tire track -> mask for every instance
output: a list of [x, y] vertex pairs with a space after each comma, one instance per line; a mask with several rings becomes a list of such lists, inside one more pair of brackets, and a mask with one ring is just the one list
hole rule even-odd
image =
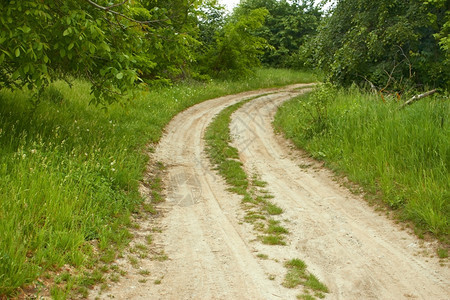
[[[437, 258], [424, 257], [418, 254], [421, 242], [412, 235], [398, 229], [393, 222], [378, 214], [360, 198], [351, 194], [332, 180], [333, 176], [296, 150], [287, 142], [274, 134], [271, 124], [277, 107], [286, 99], [270, 96], [251, 101], [234, 113], [230, 127], [235, 131], [234, 147], [239, 150], [241, 159], [248, 173], [255, 172], [262, 175], [262, 179], [269, 183], [267, 188], [275, 197], [272, 201], [284, 209], [283, 217], [291, 221], [286, 225], [291, 233], [290, 238], [289, 255], [305, 260], [312, 272], [325, 282], [330, 289], [329, 299], [450, 299], [449, 286], [450, 273], [447, 266], [441, 267]], [[306, 164], [316, 166], [305, 170], [298, 166]], [[270, 255], [283, 259], [280, 254], [270, 250]], [[421, 250], [428, 250], [425, 244]]]

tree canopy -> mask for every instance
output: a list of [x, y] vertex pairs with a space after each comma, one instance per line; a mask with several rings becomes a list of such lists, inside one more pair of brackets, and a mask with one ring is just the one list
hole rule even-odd
[[448, 35], [448, 13], [443, 1], [394, 0], [365, 1], [361, 0], [339, 0], [331, 15], [323, 19], [316, 37], [310, 41], [305, 52], [313, 61], [313, 65], [322, 68], [332, 81], [344, 85], [348, 85], [354, 82], [358, 83], [369, 82], [381, 88], [386, 87], [393, 89], [399, 89], [406, 86], [431, 86], [449, 88], [449, 78]]
[[254, 32], [256, 35], [267, 40], [270, 47], [267, 46], [261, 58], [263, 64], [273, 67], [299, 67], [298, 51], [300, 47], [307, 39], [311, 35], [315, 34], [320, 21], [321, 15], [320, 9], [314, 5], [314, 1], [310, 0], [306, 1], [293, 0], [295, 1], [279, 0], [243, 0], [235, 11], [235, 14], [243, 15], [247, 15], [250, 10], [260, 8], [264, 8], [268, 10], [268, 14], [266, 16], [264, 25]]
[[243, 0], [229, 16], [216, 0], [115, 0], [53, 0], [10, 0], [0, 2], [0, 88], [19, 89], [25, 87], [40, 91], [55, 79], [81, 77], [88, 79], [92, 84], [92, 93], [97, 102], [107, 103], [131, 94], [136, 86], [170, 82], [187, 77], [204, 78], [211, 76], [242, 76], [250, 74], [253, 68], [261, 63], [274, 67], [314, 67], [322, 69], [331, 81], [345, 85], [368, 82], [377, 86], [397, 89], [401, 86], [432, 86], [445, 88], [449, 87], [450, 43], [450, 14], [444, 0], [382, 0], [369, 2], [361, 0], [339, 0], [333, 10], [325, 17], [312, 0]]

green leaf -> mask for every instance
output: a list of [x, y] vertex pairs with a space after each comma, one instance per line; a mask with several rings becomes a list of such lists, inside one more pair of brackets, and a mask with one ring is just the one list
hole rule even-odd
[[63, 36], [66, 36], [70, 34], [70, 33], [69, 29], [67, 29], [63, 32]]
[[68, 50], [70, 50], [74, 47], [74, 43], [72, 42], [71, 42], [68, 47]]
[[5, 57], [5, 55], [3, 52], [0, 56], [0, 66], [3, 62]]
[[123, 73], [120, 72], [116, 74], [116, 78], [120, 80], [121, 79], [123, 78]]
[[18, 57], [20, 56], [20, 49], [18, 48], [16, 48], [15, 52], [15, 56]]
[[26, 26], [24, 26], [20, 29], [25, 33], [29, 33], [31, 30], [31, 28]]

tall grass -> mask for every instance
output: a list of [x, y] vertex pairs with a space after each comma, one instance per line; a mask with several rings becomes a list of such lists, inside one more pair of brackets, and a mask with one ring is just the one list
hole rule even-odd
[[64, 265], [69, 265], [79, 269], [92, 266], [98, 260], [108, 262], [114, 258], [115, 253], [131, 239], [127, 227], [130, 223], [130, 215], [142, 201], [138, 191], [138, 184], [142, 177], [147, 160], [146, 150], [148, 143], [158, 142], [164, 127], [175, 114], [192, 105], [210, 98], [251, 89], [301, 82], [305, 74], [281, 70], [260, 70], [255, 77], [233, 82], [186, 83], [145, 92], [129, 103], [117, 103], [105, 109], [90, 106], [89, 84], [76, 80], [72, 89], [63, 82], [56, 82], [46, 92], [41, 103], [35, 108], [29, 100], [32, 93], [0, 91], [0, 295], [12, 295], [18, 287], [31, 283], [37, 278]]
[[296, 145], [309, 151], [314, 157], [325, 160], [331, 167], [348, 175], [349, 179], [360, 184], [373, 194], [377, 194], [391, 207], [399, 210], [403, 218], [414, 221], [419, 227], [442, 237], [449, 235], [450, 200], [450, 178], [449, 174], [450, 154], [450, 126], [449, 121], [450, 105], [444, 97], [430, 97], [399, 111], [399, 103], [394, 99], [390, 99], [385, 103], [378, 97], [360, 92], [356, 89], [338, 90], [325, 86], [308, 96], [297, 98], [284, 104], [277, 113], [275, 122]]

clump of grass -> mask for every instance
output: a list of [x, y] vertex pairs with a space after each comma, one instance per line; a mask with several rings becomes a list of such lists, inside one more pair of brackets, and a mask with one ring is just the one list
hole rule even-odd
[[398, 110], [400, 104], [393, 100], [384, 102], [377, 96], [367, 94], [355, 88], [340, 90], [324, 87], [314, 94], [299, 97], [285, 103], [276, 114], [275, 121], [276, 127], [282, 130], [297, 146], [305, 149], [315, 158], [326, 161], [327, 165], [362, 186], [366, 192], [375, 195], [393, 209], [397, 210], [402, 219], [413, 221], [418, 227], [448, 241], [450, 222], [449, 195], [450, 187], [448, 154], [450, 150], [450, 124], [449, 120], [450, 104], [443, 96], [433, 96], [416, 103], [402, 110]]
[[261, 259], [266, 260], [269, 258], [268, 255], [260, 253], [256, 255], [258, 256], [257, 257]]
[[[312, 274], [307, 271], [307, 266], [302, 260], [298, 259], [293, 259], [286, 262], [285, 266], [288, 270], [283, 281], [282, 285], [288, 288], [294, 288], [301, 285], [305, 288], [307, 292], [311, 291], [314, 292], [316, 297], [322, 298], [324, 297], [323, 293], [328, 293], [329, 291], [327, 287], [322, 283]], [[308, 294], [304, 294], [297, 297], [300, 299], [314, 299], [316, 298]]]
[[146, 270], [140, 270], [138, 273], [143, 276], [149, 276], [150, 275], [150, 271]]
[[437, 254], [439, 258], [444, 259], [444, 258], [448, 258], [448, 249], [440, 248], [437, 249]]
[[286, 243], [283, 236], [277, 234], [273, 235], [274, 234], [267, 234], [269, 235], [260, 236], [260, 240], [261, 240], [263, 244], [272, 245], [286, 245]]
[[283, 209], [282, 209], [276, 205], [272, 203], [267, 203], [264, 208], [270, 216], [271, 215], [279, 215], [283, 213]]
[[288, 232], [288, 230], [284, 227], [280, 225], [280, 221], [270, 220], [269, 221], [268, 227], [266, 232], [269, 234], [277, 234], [275, 235], [287, 234]]

